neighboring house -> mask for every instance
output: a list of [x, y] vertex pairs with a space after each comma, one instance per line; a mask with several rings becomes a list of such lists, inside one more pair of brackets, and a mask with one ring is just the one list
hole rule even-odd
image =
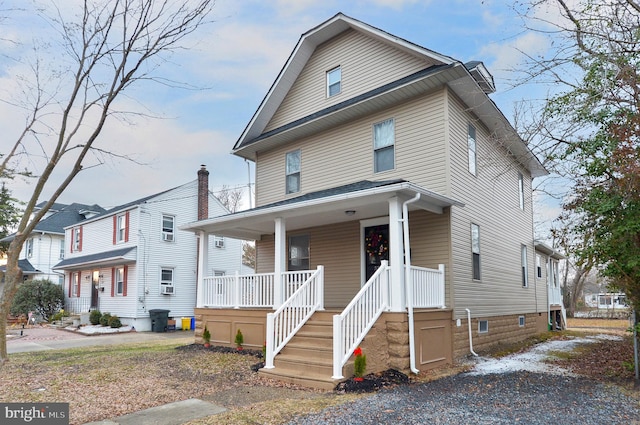
[[[21, 251], [19, 265], [22, 270], [24, 279], [47, 279], [55, 283], [62, 284], [64, 280], [64, 274], [54, 271], [52, 267], [64, 259], [65, 247], [65, 227], [70, 226], [104, 212], [103, 208], [98, 205], [88, 205], [76, 203], [68, 204], [54, 203], [34, 229], [29, 238], [25, 242]], [[34, 214], [44, 206], [45, 202], [40, 202], [34, 209]], [[0, 240], [4, 242], [13, 240], [15, 233]]]
[[367, 373], [392, 368], [407, 372], [438, 367], [495, 344], [521, 340], [548, 328], [548, 285], [544, 279], [536, 279], [531, 181], [547, 172], [488, 96], [494, 89], [493, 78], [481, 62], [464, 63], [399, 38], [340, 13], [304, 34], [233, 149], [235, 155], [256, 162], [256, 208], [183, 226], [185, 230], [198, 232], [204, 241], [211, 234], [256, 240], [256, 276], [218, 278], [201, 273], [196, 314], [198, 336], [207, 325], [213, 343], [232, 345], [238, 328], [244, 333], [244, 345], [259, 349], [266, 339], [266, 365], [261, 373], [306, 385], [328, 389], [352, 373], [351, 354], [360, 345], [367, 356]]
[[[90, 219], [66, 228], [66, 258], [54, 267], [64, 272], [66, 305], [68, 310], [79, 313], [95, 309], [119, 316], [123, 324], [134, 326], [139, 332], [153, 329], [149, 311], [155, 309], [169, 310], [169, 318], [192, 317], [196, 299], [196, 285], [198, 240], [194, 232], [178, 230], [178, 226], [196, 220], [229, 212], [208, 189], [208, 172], [203, 166], [198, 173], [198, 180], [111, 209]], [[241, 271], [241, 241], [222, 237], [210, 238], [207, 274], [221, 276]]]
[[585, 301], [585, 305], [589, 307], [594, 308], [605, 310], [628, 309], [629, 305], [627, 304], [626, 295], [623, 293], [599, 293], [597, 294], [586, 294], [584, 297]]
[[534, 274], [536, 280], [545, 282], [547, 286], [548, 312], [548, 326], [550, 330], [566, 329], [566, 311], [564, 306], [559, 277], [559, 261], [566, 257], [542, 242], [536, 241], [535, 246], [535, 267]]

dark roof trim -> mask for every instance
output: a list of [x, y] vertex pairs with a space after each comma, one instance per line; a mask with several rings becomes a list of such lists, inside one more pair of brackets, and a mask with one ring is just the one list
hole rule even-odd
[[52, 269], [66, 269], [77, 268], [78, 266], [97, 265], [103, 263], [111, 263], [121, 261], [131, 262], [135, 260], [125, 258], [126, 255], [136, 248], [134, 247], [130, 247], [126, 248], [121, 248], [121, 249], [94, 254], [66, 259], [55, 265]]

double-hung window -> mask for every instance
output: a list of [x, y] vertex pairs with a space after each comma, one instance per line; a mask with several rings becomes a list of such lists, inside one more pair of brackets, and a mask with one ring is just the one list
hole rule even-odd
[[296, 193], [300, 191], [301, 165], [301, 154], [300, 150], [295, 150], [286, 154], [286, 194]]
[[522, 284], [523, 288], [528, 286], [527, 267], [527, 246], [522, 244], [521, 249], [521, 258], [522, 280]]
[[375, 173], [391, 170], [395, 167], [394, 153], [395, 135], [395, 124], [393, 119], [388, 119], [384, 121], [376, 124], [375, 123], [373, 128], [374, 148], [374, 171]]
[[126, 229], [126, 215], [122, 214], [124, 215], [121, 215], [117, 216], [117, 242], [123, 242], [125, 241]]
[[166, 294], [171, 294], [175, 292], [173, 290], [174, 286], [174, 268], [162, 267], [161, 270], [161, 276], [160, 280], [161, 288], [161, 293]]
[[27, 258], [31, 258], [33, 255], [33, 238], [31, 238], [27, 240], [25, 248], [26, 252], [26, 256]]
[[171, 215], [162, 215], [162, 240], [165, 241], [170, 242], [174, 241], [175, 227], [175, 217]]
[[476, 130], [473, 125], [469, 124], [468, 127], [468, 169], [471, 174], [476, 175], [477, 164], [476, 145]]
[[341, 92], [341, 67], [339, 66], [334, 68], [326, 73], [327, 87], [327, 98], [338, 94]]
[[65, 242], [64, 240], [60, 240], [59, 247], [59, 259], [64, 259], [65, 251]]
[[540, 254], [536, 254], [536, 274], [537, 278], [542, 278], [542, 258]]
[[522, 174], [523, 173], [518, 173], [518, 180], [519, 200], [519, 205], [521, 210], [524, 210], [525, 203], [524, 196], [524, 178]]
[[118, 267], [117, 269], [116, 267], [115, 286], [115, 293], [118, 295], [123, 295], [124, 293], [124, 284], [125, 278], [124, 267]]
[[72, 240], [71, 245], [71, 251], [74, 252], [78, 252], [82, 250], [82, 227], [76, 227], [78, 228], [73, 228], [71, 231]]
[[480, 236], [479, 234], [480, 230], [477, 224], [471, 223], [471, 235], [472, 257], [472, 271], [474, 280], [481, 280], [480, 265]]
[[80, 272], [75, 272], [73, 273], [72, 274], [72, 278], [70, 284], [71, 285], [70, 290], [70, 296], [73, 297], [79, 297], [80, 295], [80, 282], [81, 276]]

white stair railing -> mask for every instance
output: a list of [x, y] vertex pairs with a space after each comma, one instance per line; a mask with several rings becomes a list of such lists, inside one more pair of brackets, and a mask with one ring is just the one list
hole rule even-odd
[[389, 301], [389, 269], [387, 261], [382, 261], [381, 265], [375, 273], [352, 300], [340, 315], [333, 315], [333, 379], [342, 379], [342, 369], [354, 351], [383, 312], [388, 309]]
[[318, 266], [317, 270], [309, 276], [287, 300], [273, 313], [267, 314], [267, 332], [266, 349], [265, 368], [269, 369], [274, 367], [274, 358], [291, 339], [295, 334], [308, 320], [315, 312], [324, 308], [323, 300], [324, 286], [324, 270], [323, 266]]

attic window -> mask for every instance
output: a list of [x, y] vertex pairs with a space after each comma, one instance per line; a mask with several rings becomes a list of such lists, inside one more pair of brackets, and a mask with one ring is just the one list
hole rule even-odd
[[331, 70], [326, 73], [327, 85], [327, 98], [338, 94], [341, 92], [341, 70], [340, 66], [339, 66]]

